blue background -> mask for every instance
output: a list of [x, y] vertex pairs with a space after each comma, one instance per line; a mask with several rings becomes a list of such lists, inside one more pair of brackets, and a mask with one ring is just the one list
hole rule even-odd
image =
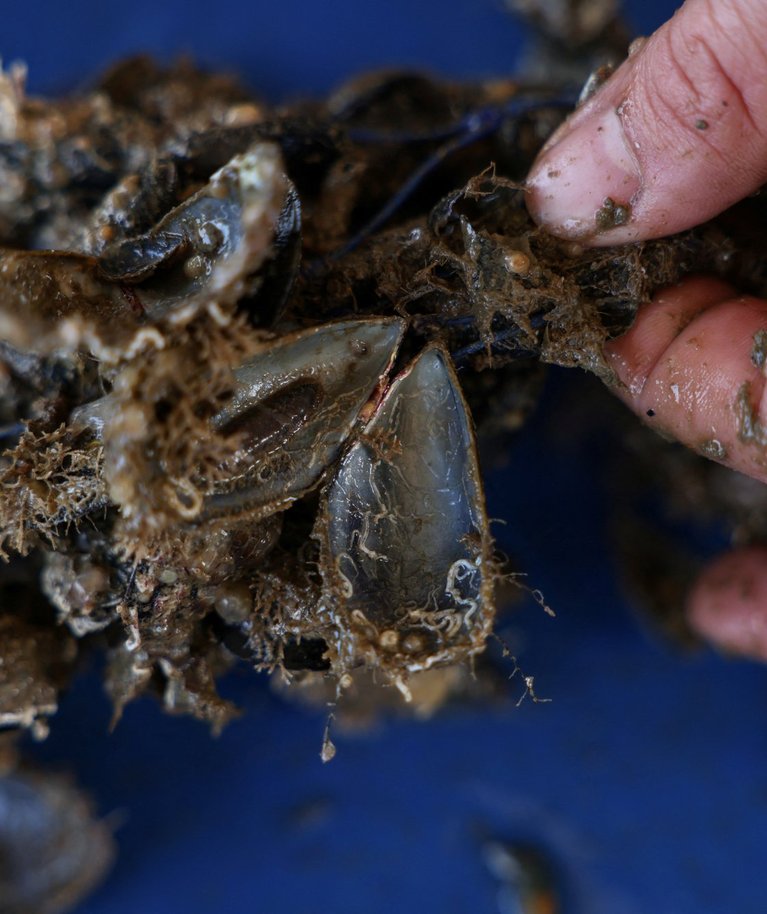
[[[274, 914], [493, 913], [497, 886], [480, 859], [481, 836], [530, 839], [544, 845], [564, 874], [569, 896], [565, 914], [765, 914], [767, 806], [766, 670], [758, 665], [729, 662], [705, 652], [684, 657], [651, 636], [628, 606], [615, 580], [606, 528], [607, 493], [600, 487], [600, 442], [565, 457], [553, 448], [549, 418], [575, 376], [555, 377], [537, 417], [512, 452], [508, 470], [492, 475], [488, 491], [490, 515], [507, 520], [495, 533], [558, 613], [552, 620], [532, 602], [513, 616], [507, 627], [526, 672], [534, 673], [537, 691], [554, 701], [514, 707], [522, 686], [512, 679], [507, 703], [483, 709], [454, 709], [427, 724], [399, 721], [355, 738], [336, 736], [339, 753], [331, 765], [318, 761], [325, 716], [297, 710], [269, 693], [265, 680], [242, 669], [229, 678], [226, 688], [248, 711], [216, 741], [200, 723], [164, 717], [149, 699], [131, 706], [114, 734], [107, 735], [109, 709], [92, 671], [67, 695], [48, 741], [33, 752], [53, 768], [72, 769], [116, 827], [121, 852], [110, 880], [81, 907], [82, 914], [211, 914], [222, 911]], [[5, 3], [0, 50], [5, 60], [27, 60], [32, 91], [53, 92], [81, 84], [119, 56], [144, 49], [164, 55], [186, 50], [207, 64], [236, 71], [270, 98], [325, 91], [354, 72], [375, 66], [412, 65], [456, 76], [505, 75], [513, 70], [525, 32], [492, 0], [397, 0], [376, 4], [298, 0], [98, 3]], [[648, 33], [670, 14], [676, 3], [647, 0], [626, 5], [638, 32]]]

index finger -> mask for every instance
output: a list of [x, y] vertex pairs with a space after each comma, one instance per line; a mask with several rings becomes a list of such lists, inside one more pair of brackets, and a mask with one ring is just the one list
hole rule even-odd
[[694, 277], [659, 293], [651, 303], [641, 308], [633, 326], [625, 335], [607, 345], [607, 355], [623, 386], [617, 394], [650, 425], [673, 437], [706, 456], [767, 483], [767, 397], [765, 391], [765, 366], [767, 362], [767, 300], [741, 295], [717, 278]]

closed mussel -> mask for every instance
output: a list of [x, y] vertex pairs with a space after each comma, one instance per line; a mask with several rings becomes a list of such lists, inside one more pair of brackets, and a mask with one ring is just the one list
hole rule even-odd
[[447, 352], [436, 346], [429, 347], [393, 382], [381, 404], [345, 457], [326, 491], [318, 529], [323, 554], [324, 608], [335, 634], [336, 662], [342, 670], [363, 663], [400, 675], [466, 657], [482, 650], [494, 613], [491, 548], [471, 421]]

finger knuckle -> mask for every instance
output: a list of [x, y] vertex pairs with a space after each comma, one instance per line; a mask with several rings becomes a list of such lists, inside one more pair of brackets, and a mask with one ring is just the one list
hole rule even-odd
[[[767, 143], [767, 96], [759, 80], [754, 80], [755, 60], [749, 51], [750, 41], [744, 37], [744, 47], [739, 47], [733, 31], [720, 21], [718, 10], [706, 3], [705, 12], [692, 26], [665, 29], [659, 35], [658, 53], [653, 63], [653, 82], [657, 88], [655, 110], [662, 126], [699, 145], [708, 147], [716, 156], [731, 158], [734, 144], [739, 144], [739, 154], [747, 153], [749, 145], [757, 145], [762, 149]], [[760, 55], [767, 71], [767, 57], [758, 47], [755, 52]]]

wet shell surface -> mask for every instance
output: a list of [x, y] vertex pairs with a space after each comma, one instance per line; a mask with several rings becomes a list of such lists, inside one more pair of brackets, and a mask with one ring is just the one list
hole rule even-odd
[[381, 404], [343, 460], [326, 491], [320, 533], [324, 549], [323, 571], [328, 603], [338, 621], [338, 651], [343, 663], [365, 662], [403, 671], [414, 671], [470, 655], [482, 648], [494, 614], [490, 560], [490, 543], [472, 425], [449, 357], [440, 347], [430, 346], [393, 382]]
[[260, 143], [234, 158], [212, 176], [207, 185], [171, 212], [147, 234], [125, 240], [96, 258], [76, 251], [17, 251], [0, 249], [0, 337], [15, 346], [41, 352], [86, 346], [96, 357], [111, 363], [148, 349], [164, 347], [164, 332], [156, 326], [161, 319], [173, 326], [182, 326], [205, 308], [220, 322], [228, 320], [227, 311], [247, 290], [247, 279], [270, 255], [273, 232], [288, 190], [279, 150], [274, 144]]

